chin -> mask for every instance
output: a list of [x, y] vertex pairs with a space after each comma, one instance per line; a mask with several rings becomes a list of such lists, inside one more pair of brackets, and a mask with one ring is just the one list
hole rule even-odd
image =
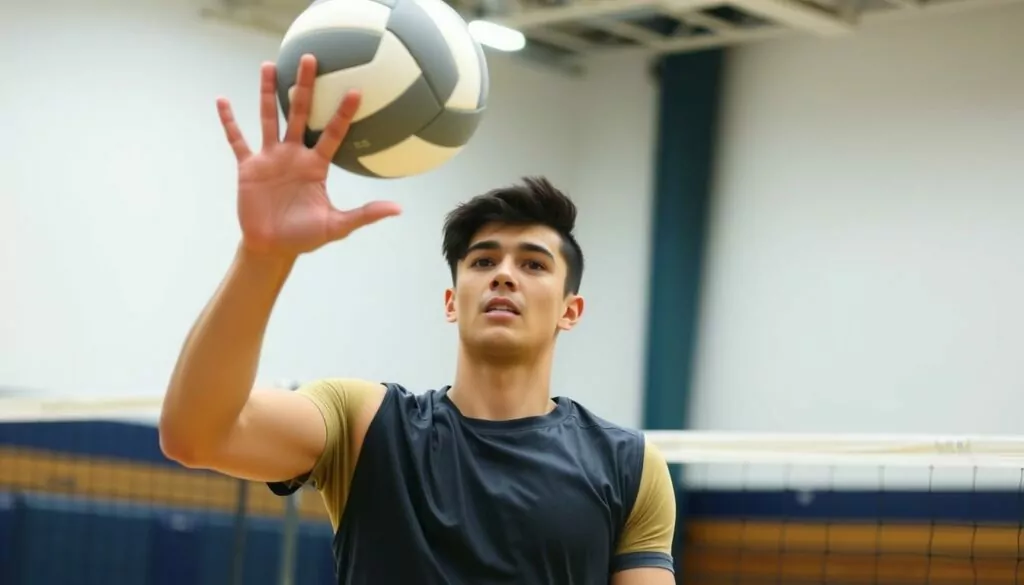
[[475, 353], [498, 354], [517, 353], [525, 348], [528, 344], [517, 333], [506, 328], [489, 328], [485, 331], [479, 331], [464, 338], [464, 345]]

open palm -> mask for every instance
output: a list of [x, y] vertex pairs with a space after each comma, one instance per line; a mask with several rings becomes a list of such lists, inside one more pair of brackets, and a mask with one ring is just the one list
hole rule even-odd
[[308, 54], [300, 62], [296, 85], [289, 112], [285, 136], [280, 138], [276, 92], [276, 66], [265, 62], [261, 70], [260, 107], [263, 140], [260, 152], [252, 152], [237, 125], [229, 102], [225, 99], [218, 100], [218, 111], [228, 141], [238, 161], [238, 214], [245, 246], [256, 251], [295, 255], [315, 250], [327, 243], [344, 238], [356, 229], [400, 213], [399, 206], [389, 202], [372, 202], [358, 208], [343, 211], [333, 207], [326, 190], [326, 179], [332, 158], [343, 140], [360, 102], [360, 93], [351, 90], [344, 98], [316, 144], [311, 149], [305, 145], [303, 139], [309, 114], [316, 69], [315, 59]]

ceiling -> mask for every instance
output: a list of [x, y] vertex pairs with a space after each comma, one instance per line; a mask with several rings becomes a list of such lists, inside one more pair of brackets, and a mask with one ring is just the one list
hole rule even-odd
[[[949, 17], [1020, 2], [1024, 0], [604, 0], [447, 0], [468, 20], [481, 17], [520, 30], [528, 39], [527, 48], [520, 53], [522, 57], [567, 71], [579, 72], [591, 56], [616, 52], [639, 51], [655, 54], [684, 52], [770, 40], [790, 36], [832, 37], [855, 34], [864, 27], [876, 22], [944, 15]], [[282, 34], [295, 16], [308, 5], [310, 0], [211, 0], [212, 6], [204, 11], [204, 15]]]

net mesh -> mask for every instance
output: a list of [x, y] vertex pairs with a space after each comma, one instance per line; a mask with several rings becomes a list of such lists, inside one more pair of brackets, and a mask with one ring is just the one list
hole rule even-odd
[[[691, 584], [887, 584], [1016, 584], [1024, 581], [1024, 437], [962, 437], [765, 434], [650, 431], [647, 436], [659, 446], [676, 471], [680, 520], [677, 532], [677, 582]], [[53, 401], [0, 399], [0, 583], [13, 585], [210, 584], [334, 583], [330, 527], [317, 495], [306, 492], [289, 499], [274, 497], [262, 484], [240, 481], [210, 472], [182, 468], [162, 457], [154, 424], [158, 401]]]
[[680, 473], [680, 501], [685, 522], [681, 537], [679, 582], [691, 584], [825, 584], [844, 585], [963, 584], [988, 585], [1021, 583], [1024, 576], [1024, 438], [842, 435], [790, 435], [688, 432], [684, 433], [650, 433], [672, 461], [686, 463]]

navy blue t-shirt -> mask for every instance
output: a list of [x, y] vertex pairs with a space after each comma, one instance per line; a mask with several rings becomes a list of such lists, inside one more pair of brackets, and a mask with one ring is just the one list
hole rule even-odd
[[[339, 585], [485, 585], [496, 584], [559, 585], [604, 585], [614, 571], [643, 567], [673, 568], [671, 548], [675, 517], [674, 493], [665, 461], [640, 433], [603, 420], [569, 398], [555, 397], [553, 410], [546, 415], [499, 421], [465, 418], [447, 396], [448, 387], [415, 394], [398, 385], [329, 378], [300, 389], [320, 410], [328, 430], [328, 445], [311, 473], [291, 481], [269, 484], [276, 495], [287, 495], [308, 482], [321, 492], [335, 531], [333, 546]], [[358, 417], [380, 401], [356, 454]]]

